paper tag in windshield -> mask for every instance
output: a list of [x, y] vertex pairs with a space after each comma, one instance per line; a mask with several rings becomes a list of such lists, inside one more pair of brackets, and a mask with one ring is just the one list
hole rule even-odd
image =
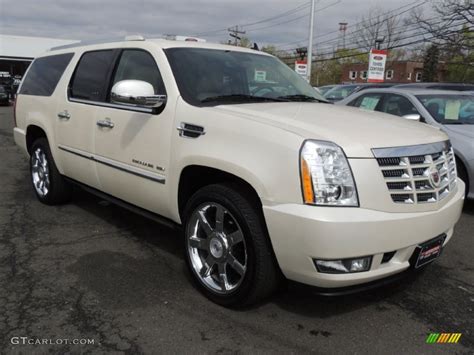
[[378, 103], [380, 99], [381, 98], [368, 97], [364, 97], [360, 106], [360, 108], [362, 108], [368, 110], [374, 110]]
[[262, 82], [266, 81], [266, 77], [267, 71], [255, 70], [254, 80], [258, 82]]
[[449, 100], [446, 102], [444, 119], [447, 120], [458, 120], [461, 106], [461, 101], [459, 100]]

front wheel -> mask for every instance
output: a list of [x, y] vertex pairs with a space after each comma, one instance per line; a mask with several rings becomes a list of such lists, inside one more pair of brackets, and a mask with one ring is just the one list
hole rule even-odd
[[186, 259], [188, 266], [199, 289], [211, 300], [224, 306], [234, 307], [252, 304], [271, 294], [277, 286], [279, 275], [278, 270], [269, 239], [267, 235], [262, 216], [251, 195], [237, 185], [219, 185], [206, 186], [198, 191], [190, 200], [186, 206], [184, 224]]

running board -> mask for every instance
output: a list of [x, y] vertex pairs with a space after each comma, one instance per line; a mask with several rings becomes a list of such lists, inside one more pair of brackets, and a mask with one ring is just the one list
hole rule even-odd
[[175, 222], [171, 220], [149, 211], [142, 208], [134, 205], [110, 195], [70, 178], [64, 176], [65, 179], [72, 184], [77, 186], [86, 191], [100, 198], [118, 206], [125, 209], [161, 224], [175, 230], [179, 230], [181, 226]]

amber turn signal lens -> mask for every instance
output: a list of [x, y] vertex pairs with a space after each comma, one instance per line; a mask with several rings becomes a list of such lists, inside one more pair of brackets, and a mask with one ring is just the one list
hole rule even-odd
[[301, 172], [302, 184], [304, 200], [305, 203], [314, 203], [314, 197], [313, 186], [312, 182], [311, 175], [308, 164], [305, 159], [301, 159]]

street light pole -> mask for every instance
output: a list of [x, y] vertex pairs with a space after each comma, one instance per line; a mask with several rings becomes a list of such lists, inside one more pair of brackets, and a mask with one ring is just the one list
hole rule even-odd
[[307, 57], [307, 74], [308, 82], [311, 83], [312, 62], [312, 58], [313, 38], [314, 18], [315, 2], [315, 1], [316, 0], [311, 0], [311, 5], [310, 22], [309, 35], [309, 39]]

